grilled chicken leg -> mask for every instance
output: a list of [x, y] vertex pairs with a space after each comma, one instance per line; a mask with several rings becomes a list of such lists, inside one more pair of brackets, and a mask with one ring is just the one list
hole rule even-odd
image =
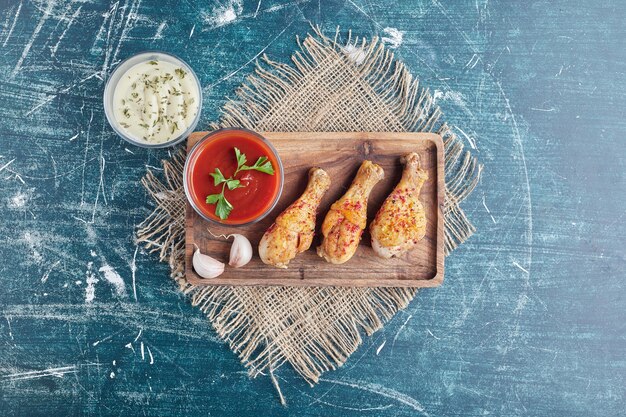
[[277, 217], [275, 221], [267, 230], [260, 241], [258, 249], [261, 260], [266, 264], [286, 269], [290, 260], [294, 258], [297, 254], [307, 250], [311, 245], [314, 234], [316, 213], [322, 197], [331, 185], [330, 176], [320, 168], [310, 168], [309, 173], [309, 181], [303, 194]]
[[391, 194], [387, 197], [370, 226], [370, 231], [372, 239], [372, 247], [376, 254], [384, 259], [402, 255], [413, 247], [424, 237], [426, 229], [426, 220], [424, 208], [419, 199], [419, 195], [423, 184], [428, 178], [427, 172], [421, 169], [419, 155], [415, 153], [409, 153], [402, 158], [402, 162], [405, 166], [402, 177]]
[[322, 231], [323, 239], [322, 243], [317, 249], [317, 253], [327, 261], [334, 264], [340, 264], [349, 260], [357, 250], [367, 219], [367, 204], [369, 195], [373, 187], [384, 178], [383, 168], [369, 161], [364, 161], [360, 167], [348, 191], [337, 201], [331, 207], [322, 224]]

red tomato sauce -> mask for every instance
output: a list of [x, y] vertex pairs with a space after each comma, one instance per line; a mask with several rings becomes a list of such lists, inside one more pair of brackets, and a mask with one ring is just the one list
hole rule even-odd
[[[187, 182], [190, 193], [196, 207], [209, 218], [224, 224], [242, 224], [256, 220], [273, 206], [279, 194], [281, 185], [281, 168], [273, 151], [264, 141], [251, 132], [239, 130], [225, 130], [216, 133], [196, 147], [190, 156]], [[215, 186], [213, 178], [209, 174], [214, 173], [216, 168], [220, 169], [225, 178], [232, 177], [237, 167], [237, 162], [234, 150], [236, 146], [247, 158], [246, 165], [253, 166], [259, 157], [267, 156], [275, 171], [273, 175], [254, 170], [240, 171], [235, 178], [239, 180], [244, 187], [230, 190], [226, 186], [224, 193], [227, 200], [232, 204], [233, 208], [227, 219], [221, 220], [215, 213], [216, 204], [206, 204], [206, 196], [212, 194], [219, 194], [222, 190], [222, 184]]]

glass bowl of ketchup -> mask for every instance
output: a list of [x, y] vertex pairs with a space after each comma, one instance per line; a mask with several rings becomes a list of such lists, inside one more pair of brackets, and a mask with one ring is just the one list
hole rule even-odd
[[[277, 152], [270, 142], [257, 133], [243, 128], [224, 128], [210, 133], [196, 143], [187, 155], [183, 175], [184, 190], [189, 203], [202, 218], [222, 225], [243, 226], [259, 221], [269, 214], [276, 205], [281, 195], [284, 181], [283, 165]], [[272, 166], [274, 173], [270, 174], [255, 169], [241, 170], [235, 175], [238, 165], [235, 148], [246, 157], [245, 165], [252, 166], [262, 157], [266, 157]], [[217, 204], [207, 203], [207, 196], [221, 193], [233, 208], [226, 219], [220, 218], [216, 212]], [[239, 187], [231, 189], [222, 183], [215, 186], [214, 176], [209, 175], [216, 173], [216, 168], [227, 179], [239, 180]]]

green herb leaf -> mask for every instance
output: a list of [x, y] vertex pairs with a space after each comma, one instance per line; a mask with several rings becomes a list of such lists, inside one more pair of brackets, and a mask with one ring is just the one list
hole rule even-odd
[[150, 63], [148, 64], [153, 65], [158, 65], [158, 62], [154, 60], [148, 62]]
[[226, 181], [226, 180], [219, 168], [216, 168], [214, 173], [210, 173], [209, 175], [214, 178], [214, 185], [216, 185], [216, 186]]
[[225, 181], [229, 190], [233, 190], [237, 188], [242, 188], [245, 186], [241, 185], [241, 184], [239, 180], [234, 179], [230, 179]]
[[247, 160], [246, 155], [241, 153], [239, 149], [236, 147], [234, 147], [234, 149], [237, 161], [238, 166], [237, 171], [245, 164]]
[[243, 166], [238, 169], [240, 170], [254, 170], [262, 172], [271, 175], [275, 173], [273, 166], [266, 156], [263, 156], [258, 158], [258, 159], [253, 166]]
[[270, 175], [273, 175], [275, 172], [271, 162], [269, 161], [268, 161], [263, 164], [255, 167], [256, 170]]
[[182, 68], [177, 68], [176, 70], [175, 68], [175, 73], [180, 77], [178, 78], [183, 79], [185, 77], [186, 73]]
[[209, 204], [213, 204], [217, 203], [220, 198], [221, 198], [221, 194], [211, 194], [213, 195], [208, 195], [206, 198], [206, 203]]
[[215, 213], [219, 218], [223, 220], [228, 218], [229, 215], [233, 208], [232, 204], [226, 200], [225, 196], [222, 193], [221, 195], [217, 202]]

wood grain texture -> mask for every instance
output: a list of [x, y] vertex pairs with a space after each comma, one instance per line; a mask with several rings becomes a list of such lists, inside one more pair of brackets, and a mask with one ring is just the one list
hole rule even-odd
[[[328, 132], [266, 132], [261, 134], [273, 144], [282, 160], [285, 176], [283, 192], [278, 204], [268, 216], [257, 223], [241, 227], [218, 226], [205, 220], [188, 204], [186, 211], [186, 277], [193, 285], [277, 285], [298, 286], [431, 287], [441, 285], [444, 275], [444, 223], [443, 210], [445, 197], [443, 141], [439, 135], [426, 133], [386, 133], [360, 132], [350, 133]], [[343, 265], [333, 265], [320, 258], [314, 250], [320, 244], [318, 235], [309, 250], [302, 253], [292, 260], [286, 270], [264, 265], [258, 256], [257, 246], [263, 234], [281, 212], [301, 195], [306, 185], [309, 167], [318, 166], [327, 171], [331, 178], [331, 187], [322, 200], [317, 219], [317, 231], [331, 204], [342, 196], [349, 186], [362, 160], [371, 160], [384, 168], [385, 178], [371, 190], [368, 206], [368, 226], [385, 199], [399, 181], [402, 171], [400, 156], [416, 151], [421, 157], [422, 168], [429, 174], [429, 179], [423, 186], [420, 197], [425, 209], [427, 221], [426, 235], [413, 250], [399, 258], [383, 259], [375, 255], [371, 247], [369, 232], [365, 232], [360, 246], [353, 258]], [[226, 268], [225, 273], [214, 279], [203, 279], [194, 272], [191, 261], [196, 244], [205, 253], [227, 263], [230, 244], [209, 234], [208, 229], [216, 236], [240, 232], [250, 239], [255, 254], [249, 264], [241, 268]], [[196, 132], [188, 138], [187, 146], [189, 150], [209, 132]]]

